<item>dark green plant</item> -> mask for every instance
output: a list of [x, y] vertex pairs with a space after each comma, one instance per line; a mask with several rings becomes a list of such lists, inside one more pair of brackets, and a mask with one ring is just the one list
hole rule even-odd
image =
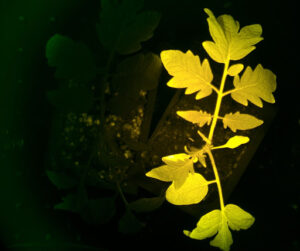
[[[55, 205], [55, 209], [65, 210], [77, 213], [87, 222], [91, 224], [100, 224], [107, 223], [115, 214], [116, 200], [119, 194], [124, 203], [126, 209], [119, 222], [119, 231], [125, 233], [134, 233], [140, 230], [142, 225], [133, 213], [155, 210], [163, 203], [165, 197], [143, 198], [131, 203], [127, 202], [124, 193], [137, 194], [138, 187], [132, 178], [136, 172], [144, 173], [142, 166], [136, 161], [137, 155], [134, 151], [141, 155], [141, 150], [135, 148], [139, 145], [146, 145], [150, 126], [143, 122], [152, 119], [145, 112], [145, 107], [151, 100], [149, 93], [156, 89], [162, 68], [161, 62], [158, 56], [150, 52], [140, 52], [142, 48], [142, 43], [150, 39], [159, 23], [160, 15], [157, 11], [142, 11], [143, 1], [137, 0], [102, 0], [99, 20], [96, 26], [96, 32], [100, 43], [101, 57], [92, 52], [84, 43], [75, 41], [68, 37], [57, 33], [48, 40], [46, 47], [46, 55], [49, 66], [55, 67], [55, 76], [58, 81], [58, 88], [48, 91], [47, 96], [49, 102], [55, 107], [49, 157], [50, 167], [47, 174], [52, 183], [59, 189], [67, 191], [60, 204]], [[93, 198], [89, 193], [89, 186], [98, 189], [101, 197]]]

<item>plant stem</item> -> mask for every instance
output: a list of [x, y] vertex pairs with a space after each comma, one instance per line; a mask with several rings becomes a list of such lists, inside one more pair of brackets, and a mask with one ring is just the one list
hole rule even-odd
[[220, 202], [220, 206], [222, 211], [224, 208], [224, 202], [222, 190], [221, 184], [217, 169], [213, 156], [210, 149], [207, 152], [208, 155], [210, 159], [213, 169], [216, 180], [217, 185], [218, 189], [219, 196]]
[[122, 199], [122, 200], [124, 203], [127, 209], [128, 207], [129, 209], [129, 203], [127, 201], [121, 188], [119, 182], [116, 182], [116, 185]]
[[205, 184], [209, 185], [217, 182], [215, 181], [217, 180], [212, 180], [210, 181], [209, 181]]
[[[226, 60], [224, 67], [223, 75], [222, 76], [220, 88], [219, 90], [217, 99], [212, 123], [210, 129], [209, 135], [208, 138], [209, 142], [212, 142], [212, 140], [217, 121], [219, 117], [219, 113], [223, 96], [223, 92], [225, 84], [228, 71], [229, 64], [229, 60]], [[224, 208], [224, 201], [223, 196], [221, 183], [218, 172], [213, 155], [212, 155], [210, 147], [209, 146], [207, 152], [211, 162], [216, 181], [218, 189], [219, 196], [220, 202], [220, 207], [222, 211]]]
[[220, 88], [218, 93], [218, 97], [217, 100], [213, 117], [213, 120], [211, 125], [208, 139], [211, 141], [212, 141], [213, 136], [217, 121], [221, 105], [221, 103], [223, 96], [223, 92], [226, 80], [228, 67], [229, 65], [229, 60], [228, 60], [225, 62], [223, 74], [222, 76]]

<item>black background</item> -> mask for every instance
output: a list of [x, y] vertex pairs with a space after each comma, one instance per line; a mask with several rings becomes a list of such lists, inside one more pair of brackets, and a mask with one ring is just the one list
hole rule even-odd
[[[0, 187], [1, 194], [0, 227], [0, 236], [5, 247], [19, 243], [45, 241], [76, 241], [89, 245], [114, 251], [118, 247], [144, 250], [168, 248], [178, 250], [217, 250], [209, 246], [208, 241], [194, 241], [183, 236], [182, 229], [191, 229], [197, 220], [170, 205], [165, 205], [157, 212], [142, 217], [151, 222], [143, 233], [133, 236], [124, 236], [117, 233], [115, 221], [108, 226], [97, 228], [86, 227], [76, 216], [53, 212], [51, 206], [59, 201], [59, 196], [44, 174], [45, 156], [48, 141], [51, 117], [51, 109], [45, 97], [45, 93], [55, 82], [53, 70], [48, 67], [45, 55], [45, 44], [53, 34], [60, 33], [85, 42], [92, 49], [97, 51], [98, 43], [95, 31], [95, 27], [101, 2], [93, 0], [39, 0], [23, 0], [18, 1], [0, 0], [0, 67], [0, 92], [1, 130], [9, 130], [14, 137], [24, 139], [24, 149], [10, 153], [1, 160]], [[153, 0], [145, 2], [144, 9], [161, 11], [162, 18], [153, 38], [143, 44], [144, 48], [158, 54], [164, 49], [197, 50], [202, 51], [201, 42], [209, 38], [204, 7], [210, 8], [216, 16], [226, 13], [231, 15], [240, 22], [241, 26], [256, 23], [262, 24], [264, 39], [244, 62], [254, 66], [258, 63], [271, 70], [277, 75], [277, 89], [275, 93], [277, 114], [248, 168], [228, 202], [237, 204], [255, 216], [256, 222], [248, 231], [233, 232], [234, 243], [231, 250], [300, 250], [300, 219], [299, 215], [300, 197], [299, 160], [300, 148], [299, 137], [300, 125], [299, 106], [298, 53], [299, 41], [297, 37], [299, 29], [296, 25], [297, 6], [295, 1], [241, 1]], [[14, 248], [18, 250], [45, 250], [41, 248]], [[81, 250], [74, 247], [70, 250]]]

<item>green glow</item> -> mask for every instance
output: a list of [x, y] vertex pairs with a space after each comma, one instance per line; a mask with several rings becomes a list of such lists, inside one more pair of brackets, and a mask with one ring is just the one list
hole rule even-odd
[[[249, 66], [243, 71], [244, 65], [240, 63], [230, 65], [231, 61], [242, 59], [255, 49], [255, 45], [263, 39], [261, 35], [262, 31], [261, 25], [257, 24], [246, 26], [240, 29], [239, 22], [234, 20], [231, 15], [221, 15], [217, 19], [209, 9], [204, 9], [208, 16], [207, 20], [211, 36], [214, 41], [206, 41], [202, 44], [207, 53], [214, 61], [224, 64], [224, 68], [219, 89], [212, 82], [214, 77], [208, 59], [201, 60], [189, 50], [185, 53], [178, 50], [166, 50], [161, 52], [161, 59], [164, 66], [172, 77], [166, 85], [173, 88], [186, 88], [185, 95], [196, 93], [195, 99], [201, 99], [211, 95], [214, 90], [218, 94], [213, 115], [204, 110], [195, 110], [177, 111], [177, 115], [184, 119], [201, 127], [206, 125], [211, 126], [207, 137], [200, 130], [196, 131], [206, 144], [200, 149], [184, 147], [185, 152], [164, 157], [162, 159], [165, 164], [150, 171], [145, 175], [159, 180], [172, 182], [166, 193], [166, 199], [171, 203], [177, 205], [186, 205], [199, 203], [206, 195], [208, 191], [208, 185], [216, 183], [220, 202], [220, 209], [214, 210], [201, 217], [195, 229], [191, 231], [184, 230], [184, 234], [194, 239], [203, 239], [215, 236], [210, 245], [229, 251], [233, 241], [230, 230], [248, 229], [255, 221], [254, 217], [236, 205], [231, 204], [225, 205], [223, 197], [221, 182], [212, 151], [217, 149], [228, 148], [233, 149], [249, 142], [250, 138], [240, 135], [235, 135], [222, 145], [213, 147], [213, 137], [218, 121], [222, 121], [224, 128], [230, 128], [234, 133], [238, 130], [249, 130], [261, 125], [263, 121], [249, 114], [243, 114], [238, 111], [234, 111], [220, 116], [220, 110], [223, 98], [230, 93], [232, 99], [246, 107], [249, 101], [262, 109], [262, 100], [271, 103], [275, 102], [273, 94], [276, 88], [276, 75], [269, 70], [263, 68], [259, 63], [253, 71]], [[209, 159], [216, 179], [208, 181], [201, 175], [195, 172], [193, 165], [198, 162], [205, 168], [207, 155]], [[234, 88], [224, 93], [224, 89], [227, 77], [233, 77]]]

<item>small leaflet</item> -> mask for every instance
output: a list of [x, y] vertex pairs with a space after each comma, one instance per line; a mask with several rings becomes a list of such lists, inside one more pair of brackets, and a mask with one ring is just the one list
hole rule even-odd
[[189, 110], [187, 111], [177, 111], [177, 115], [190, 122], [197, 124], [201, 127], [205, 125], [205, 124], [210, 125], [212, 119], [212, 115], [208, 113], [205, 111], [199, 110], [201, 111]]
[[219, 224], [218, 233], [212, 241], [210, 241], [210, 245], [216, 247], [220, 248], [221, 250], [228, 251], [230, 250], [230, 246], [232, 245], [233, 241], [232, 236], [227, 223], [227, 219], [223, 212], [222, 211], [222, 215], [221, 220]]
[[271, 70], [264, 69], [259, 63], [253, 72], [250, 66], [247, 67], [241, 78], [238, 75], [234, 77], [233, 83], [235, 88], [231, 93], [231, 97], [237, 102], [245, 106], [249, 105], [248, 104], [248, 100], [258, 107], [262, 108], [263, 106], [261, 99], [269, 103], [275, 103], [275, 99], [272, 93], [276, 90], [276, 76]]
[[231, 65], [229, 68], [227, 73], [231, 76], [235, 76], [239, 74], [244, 68], [244, 65], [242, 64], [233, 64], [235, 65]]
[[211, 81], [213, 80], [213, 76], [208, 60], [206, 59], [203, 60], [202, 65], [199, 56], [195, 56], [189, 49], [186, 53], [184, 53], [178, 50], [166, 50], [161, 52], [161, 59], [164, 66], [168, 72], [172, 77], [167, 84], [169, 87], [178, 88], [187, 88], [184, 94], [191, 94], [197, 92], [196, 97], [197, 100], [209, 96], [212, 92], [212, 86]]
[[253, 116], [248, 114], [241, 114], [240, 112], [236, 112], [236, 113], [233, 114], [233, 113], [226, 114], [223, 119], [223, 123], [225, 130], [228, 126], [233, 132], [236, 132], [236, 130], [245, 130], [252, 129], [261, 125], [263, 122], [264, 121], [260, 120]]
[[236, 205], [232, 204], [227, 204], [224, 210], [227, 218], [229, 227], [233, 230], [237, 230], [237, 231], [241, 229], [245, 230], [252, 226], [255, 220], [255, 218], [250, 214], [245, 211]]
[[227, 142], [226, 144], [219, 146], [211, 148], [214, 149], [229, 148], [233, 149], [239, 147], [240, 145], [248, 143], [250, 139], [248, 138], [250, 137], [236, 135], [236, 136], [231, 137]]
[[221, 211], [216, 209], [206, 214], [201, 217], [197, 224], [197, 226], [192, 232], [185, 230], [184, 229], [184, 234], [190, 237], [190, 238], [200, 240], [214, 236], [217, 233], [221, 216]]
[[171, 155], [163, 157], [162, 159], [165, 164], [167, 164], [156, 168], [154, 168], [150, 171], [146, 173], [146, 176], [157, 179], [162, 180], [160, 181], [170, 182], [172, 181], [175, 188], [177, 189], [181, 187], [183, 185], [187, 178], [189, 173], [194, 173], [193, 161], [191, 157], [188, 155], [184, 153], [180, 153], [180, 154]]

